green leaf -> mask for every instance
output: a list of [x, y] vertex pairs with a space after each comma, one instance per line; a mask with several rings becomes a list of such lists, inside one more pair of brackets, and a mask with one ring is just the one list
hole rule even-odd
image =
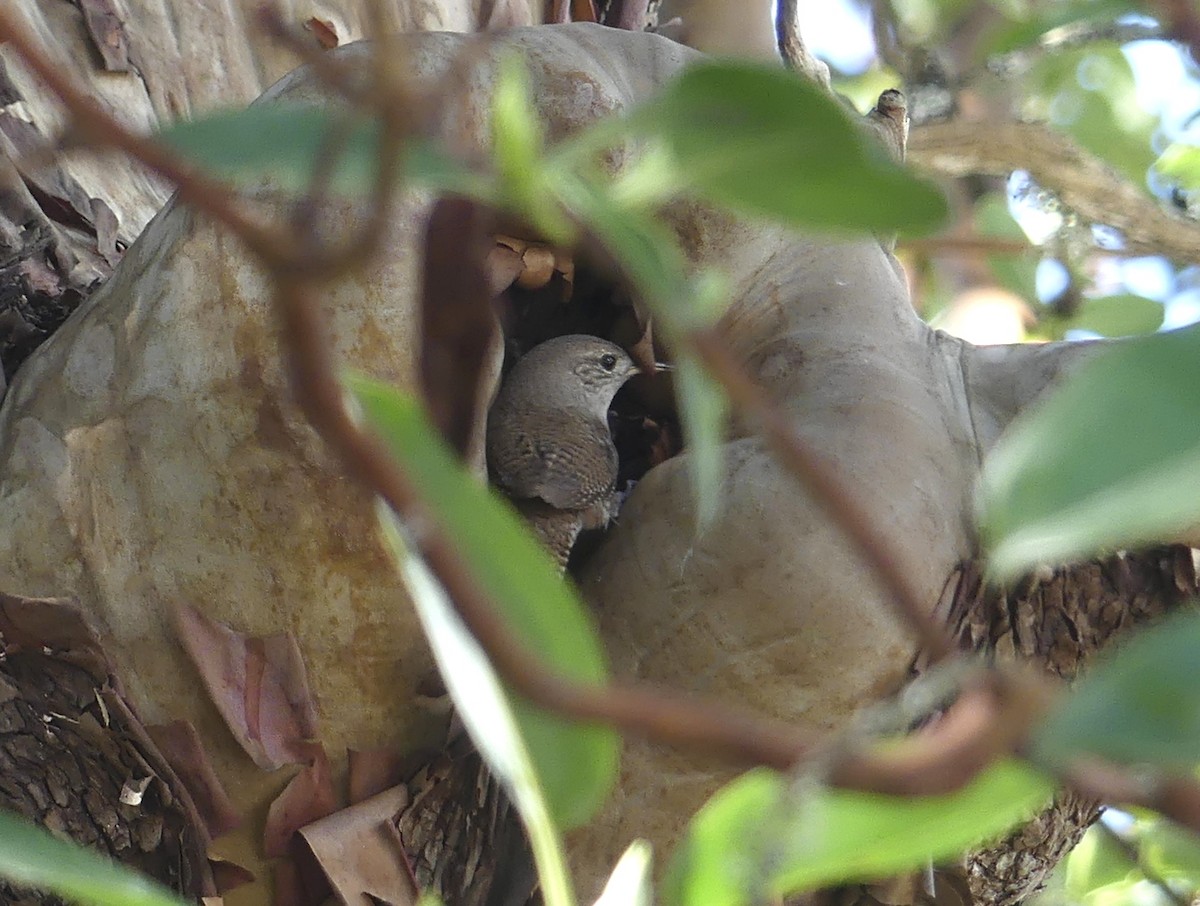
[[1037, 757], [1057, 766], [1084, 754], [1093, 754], [1121, 763], [1147, 763], [1185, 771], [1200, 762], [1200, 686], [1196, 682], [1196, 652], [1200, 646], [1200, 614], [1191, 612], [1172, 615], [1162, 623], [1141, 632], [1087, 672], [1072, 692], [1044, 719], [1033, 735], [1032, 746]]
[[687, 457], [697, 509], [697, 523], [701, 528], [711, 523], [720, 507], [723, 480], [723, 450], [721, 445], [725, 435], [728, 412], [728, 401], [723, 389], [692, 356], [684, 355], [676, 360], [676, 389], [682, 412]]
[[634, 285], [639, 295], [669, 330], [680, 331], [713, 323], [723, 311], [727, 302], [727, 296], [714, 300], [713, 293], [696, 293], [686, 273], [686, 260], [675, 238], [665, 226], [650, 215], [621, 203], [601, 185], [583, 179], [562, 175], [558, 181], [558, 190], [565, 204], [603, 245]]
[[98, 906], [186, 906], [185, 902], [166, 889], [142, 875], [123, 867], [76, 844], [57, 839], [39, 828], [9, 813], [0, 812], [0, 877], [15, 884], [52, 892], [70, 901]]
[[512, 186], [518, 195], [524, 197], [535, 187], [531, 183], [532, 169], [542, 156], [544, 140], [541, 123], [531, 99], [528, 73], [522, 60], [514, 55], [506, 55], [500, 59], [492, 101], [492, 121], [493, 153], [502, 179]]
[[930, 797], [893, 797], [830, 788], [791, 789], [786, 776], [763, 769], [751, 771], [717, 793], [693, 819], [686, 837], [670, 863], [664, 883], [664, 901], [672, 906], [734, 906], [776, 900], [809, 889], [852, 880], [877, 878], [952, 856], [1001, 835], [1045, 804], [1055, 790], [1052, 780], [1011, 759], [994, 765], [965, 788], [953, 794]]
[[943, 222], [948, 212], [940, 190], [891, 161], [862, 123], [855, 123], [836, 101], [812, 83], [779, 66], [733, 61], [708, 61], [691, 65], [659, 95], [630, 113], [626, 121], [633, 135], [665, 142], [674, 160], [674, 188], [688, 190], [712, 201], [751, 214], [771, 217], [799, 226], [838, 231], [930, 231]]
[[1065, 885], [1067, 890], [1076, 900], [1080, 900], [1094, 890], [1108, 885], [1126, 883], [1130, 877], [1132, 867], [1127, 856], [1103, 829], [1093, 825], [1085, 834], [1081, 841], [1071, 852], [1065, 867]]
[[[372, 428], [380, 435], [412, 481], [437, 505], [433, 517], [463, 554], [481, 585], [489, 591], [507, 623], [531, 650], [566, 677], [601, 686], [606, 675], [601, 648], [591, 620], [581, 601], [511, 508], [470, 474], [447, 449], [416, 400], [390, 386], [353, 374], [346, 381]], [[584, 822], [599, 808], [616, 778], [619, 739], [609, 728], [569, 722], [536, 709], [520, 698], [511, 703], [553, 816], [562, 828], [572, 828]], [[465, 718], [473, 711], [472, 700], [456, 701]]]
[[1200, 189], [1200, 147], [1189, 144], [1174, 142], [1160, 156], [1154, 165], [1161, 174], [1179, 184], [1181, 188], [1191, 192]]
[[1137, 827], [1137, 838], [1138, 848], [1147, 869], [1167, 878], [1183, 877], [1189, 880], [1189, 886], [1195, 887], [1200, 883], [1200, 837], [1194, 832], [1165, 819], [1139, 821]]
[[1108, 337], [1114, 337], [1153, 333], [1161, 327], [1165, 308], [1160, 302], [1133, 294], [1118, 294], [1085, 300], [1078, 313], [1071, 318], [1068, 328], [1086, 330]]
[[[669, 338], [714, 324], [728, 307], [729, 294], [723, 278], [707, 273], [692, 277], [686, 275], [684, 258], [672, 235], [648, 214], [623, 206], [595, 184], [564, 179], [560, 185], [569, 207], [576, 212], [624, 270]], [[712, 520], [720, 501], [723, 450], [728, 404], [724, 391], [693, 358], [681, 354], [676, 363], [676, 385], [682, 411], [689, 465], [697, 508], [697, 525], [703, 526]]]
[[1164, 541], [1200, 523], [1200, 493], [1196, 481], [1200, 459], [1200, 328], [1136, 338], [1110, 346], [1075, 368], [1064, 384], [1016, 420], [985, 461], [979, 491], [981, 531], [990, 553], [990, 567], [999, 577], [1011, 577], [1036, 564], [1070, 559], [1104, 550]]
[[496, 167], [501, 204], [526, 219], [543, 234], [546, 240], [568, 245], [574, 238], [574, 229], [559, 209], [553, 185], [553, 171], [545, 162], [543, 128], [531, 96], [530, 81], [524, 61], [514, 53], [500, 57], [491, 107], [492, 154]]
[[479, 644], [464, 625], [444, 589], [406, 541], [405, 530], [392, 510], [381, 500], [376, 502], [379, 523], [408, 589], [439, 668], [467, 730], [494, 775], [498, 778], [520, 815], [528, 835], [546, 906], [573, 906], [574, 898], [561, 841], [517, 714]]
[[[186, 161], [209, 173], [245, 186], [266, 183], [282, 191], [301, 192], [311, 188], [319, 163], [329, 157], [328, 190], [339, 193], [364, 193], [374, 190], [380, 150], [380, 131], [377, 121], [308, 104], [272, 102], [234, 111], [218, 111], [159, 131], [157, 138]], [[405, 146], [402, 176], [425, 187], [486, 198], [488, 193], [485, 183], [460, 163], [427, 143], [411, 142]]]

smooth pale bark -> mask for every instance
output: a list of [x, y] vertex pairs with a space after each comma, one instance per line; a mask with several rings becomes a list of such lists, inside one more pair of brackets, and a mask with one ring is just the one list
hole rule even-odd
[[[195, 722], [240, 806], [256, 814], [279, 780], [261, 775], [223, 731], [173, 636], [168, 607], [181, 601], [253, 635], [289, 630], [298, 637], [320, 710], [322, 741], [335, 760], [348, 747], [411, 746], [429, 739], [433, 723], [413, 705], [414, 686], [430, 665], [409, 606], [388, 567], [365, 494], [344, 479], [288, 398], [266, 286], [239, 244], [173, 205], [153, 221], [112, 278], [22, 370], [0, 412], [0, 589], [27, 594], [75, 594], [104, 624], [128, 686], [150, 720], [183, 717]], [[693, 260], [729, 274], [735, 301], [728, 338], [740, 358], [788, 411], [885, 529], [932, 609], [955, 563], [971, 554], [971, 486], [983, 453], [1009, 418], [1038, 393], [1070, 357], [1061, 346], [982, 352], [932, 331], [915, 316], [896, 262], [873, 240], [834, 243], [680, 204], [668, 215]], [[583, 592], [596, 606], [616, 670], [731, 701], [824, 731], [902, 680], [914, 647], [875, 582], [841, 534], [753, 438], [738, 430], [727, 445], [725, 502], [714, 526], [696, 532], [683, 456], [651, 471], [630, 500], [616, 529], [582, 577]], [[529, 58], [539, 112], [556, 136], [650, 93], [694, 54], [661, 37], [581, 25], [509, 32], [486, 49], [464, 102], [449, 109], [455, 133], [484, 144], [494, 57], [515, 46]], [[399, 205], [382, 261], [331, 288], [325, 299], [338, 353], [350, 365], [412, 387], [418, 238], [429, 204], [409, 198]], [[576, 837], [575, 858], [587, 887], [635, 836], [649, 836], [663, 854], [685, 819], [727, 774], [706, 762], [631, 745], [619, 792], [600, 821]], [[405, 54], [418, 77], [436, 77], [463, 43], [448, 34], [407, 38]], [[311, 78], [301, 71], [271, 93], [311, 96]], [[354, 212], [329, 212], [331, 230]], [[362, 47], [341, 50], [344, 59], [362, 58]]]

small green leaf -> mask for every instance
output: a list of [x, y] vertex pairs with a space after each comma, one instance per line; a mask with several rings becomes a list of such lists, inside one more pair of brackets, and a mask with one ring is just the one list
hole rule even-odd
[[948, 211], [939, 189], [891, 161], [861, 123], [856, 123], [826, 92], [780, 66], [733, 61], [706, 61], [690, 66], [656, 98], [631, 112], [626, 121], [633, 135], [665, 142], [675, 161], [674, 185], [747, 213], [771, 217], [796, 225], [839, 231], [929, 231], [943, 222]]
[[722, 445], [725, 435], [728, 412], [728, 401], [723, 389], [693, 357], [685, 355], [676, 360], [676, 389], [682, 412], [686, 452], [697, 509], [697, 523], [700, 528], [711, 523], [719, 508], [722, 492], [724, 459]]
[[1160, 302], [1133, 294], [1119, 294], [1085, 300], [1078, 313], [1071, 318], [1069, 328], [1086, 330], [1108, 337], [1114, 337], [1153, 333], [1161, 327], [1165, 308]]
[[[319, 163], [329, 156], [328, 189], [338, 193], [361, 193], [374, 190], [380, 150], [380, 130], [376, 121], [307, 104], [277, 102], [256, 104], [244, 110], [214, 112], [191, 121], [175, 124], [158, 133], [157, 138], [188, 162], [212, 174], [246, 186], [264, 182], [282, 191], [301, 192], [310, 189]], [[459, 162], [426, 143], [411, 142], [404, 147], [405, 161], [401, 176], [427, 188], [456, 191], [478, 197], [487, 196], [486, 185]]]
[[545, 239], [562, 244], [571, 242], [575, 231], [559, 209], [552, 183], [552, 172], [545, 162], [543, 128], [531, 96], [530, 81], [524, 61], [514, 54], [500, 57], [492, 99], [491, 120], [493, 155], [497, 172], [497, 183], [502, 193], [502, 205], [526, 219], [542, 233]]
[[961, 853], [970, 847], [998, 837], [1046, 803], [1054, 791], [1053, 781], [1016, 761], [1003, 761], [994, 765], [965, 788], [953, 794], [931, 797], [894, 797], [818, 787], [797, 792], [783, 775], [763, 769], [752, 771], [718, 792], [693, 819], [684, 842], [671, 860], [664, 884], [664, 901], [672, 906], [735, 906], [785, 898], [801, 891], [852, 880], [874, 879]]
[[1064, 560], [1109, 549], [1166, 540], [1200, 523], [1200, 494], [1196, 481], [1200, 459], [1200, 327], [1136, 338], [1110, 346], [1079, 366], [1060, 387], [1017, 420], [985, 461], [980, 487], [981, 529], [990, 553], [990, 568], [1000, 577], [1010, 577], [1038, 563]]
[[492, 132], [495, 157], [501, 177], [511, 185], [524, 184], [530, 179], [532, 167], [542, 156], [544, 142], [541, 123], [531, 101], [528, 72], [520, 58], [506, 54], [499, 62], [492, 102]]
[[57, 839], [39, 828], [9, 813], [0, 812], [0, 876], [14, 884], [52, 892], [69, 901], [96, 906], [186, 906], [185, 902], [166, 889], [142, 875], [123, 867], [76, 844]]
[[601, 185], [583, 179], [562, 175], [558, 180], [558, 189], [565, 204], [603, 245], [634, 285], [639, 295], [668, 329], [677, 331], [710, 323], [719, 318], [727, 303], [725, 296], [715, 305], [711, 292], [703, 296], [694, 292], [686, 273], [686, 261], [675, 238], [665, 226], [650, 215], [620, 203]]
[[[618, 204], [600, 188], [587, 182], [562, 180], [564, 198], [625, 271], [668, 337], [715, 324], [727, 307], [730, 294], [723, 279], [714, 274], [686, 275], [684, 258], [671, 234], [648, 214]], [[697, 508], [697, 524], [702, 526], [710, 522], [720, 502], [724, 436], [728, 405], [724, 391], [693, 358], [683, 355], [677, 361], [676, 381]]]
[[1200, 762], [1200, 688], [1195, 681], [1196, 652], [1200, 646], [1200, 614], [1190, 612], [1172, 615], [1162, 623], [1139, 633], [1102, 662], [1089, 670], [1073, 690], [1043, 721], [1033, 735], [1033, 749], [1037, 757], [1057, 766], [1080, 755], [1089, 753], [1121, 763], [1145, 763], [1185, 771]]
[[[345, 380], [370, 423], [411, 478], [437, 506], [433, 516], [447, 536], [454, 539], [483, 587], [489, 590], [508, 623], [528, 647], [565, 676], [600, 686], [606, 675], [601, 647], [589, 616], [571, 586], [562, 580], [548, 555], [537, 544], [514, 511], [472, 476], [450, 453], [414, 399], [389, 386], [355, 374]], [[618, 755], [617, 735], [606, 727], [574, 723], [552, 716], [517, 698], [512, 705], [555, 821], [567, 829], [585, 822], [599, 807], [615, 780]], [[473, 707], [470, 701], [455, 701], [465, 714]]]
[[1200, 188], [1200, 147], [1193, 145], [1176, 142], [1167, 147], [1155, 163], [1155, 168], [1163, 175], [1177, 182], [1183, 189], [1194, 192]]

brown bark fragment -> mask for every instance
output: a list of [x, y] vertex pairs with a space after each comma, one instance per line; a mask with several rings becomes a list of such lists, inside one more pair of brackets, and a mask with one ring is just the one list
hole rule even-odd
[[84, 18], [84, 22], [89, 36], [103, 62], [105, 70], [111, 72], [128, 72], [130, 67], [128, 41], [123, 20], [112, 0], [76, 0]]

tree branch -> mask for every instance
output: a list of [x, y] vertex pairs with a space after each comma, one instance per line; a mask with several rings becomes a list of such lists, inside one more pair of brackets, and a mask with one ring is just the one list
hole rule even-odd
[[1181, 262], [1200, 260], [1200, 223], [1170, 212], [1099, 159], [1070, 138], [1042, 124], [1011, 122], [977, 123], [957, 120], [931, 124], [914, 129], [908, 143], [908, 160], [920, 167], [954, 177], [976, 174], [1006, 177], [1019, 168], [1028, 171], [1039, 185], [1055, 193], [1067, 207], [1093, 223], [1110, 225], [1123, 233], [1128, 253], [1165, 255]]
[[830, 89], [830, 76], [828, 66], [809, 53], [798, 27], [799, 0], [776, 0], [775, 27], [776, 39], [780, 55], [787, 66], [826, 89]]

